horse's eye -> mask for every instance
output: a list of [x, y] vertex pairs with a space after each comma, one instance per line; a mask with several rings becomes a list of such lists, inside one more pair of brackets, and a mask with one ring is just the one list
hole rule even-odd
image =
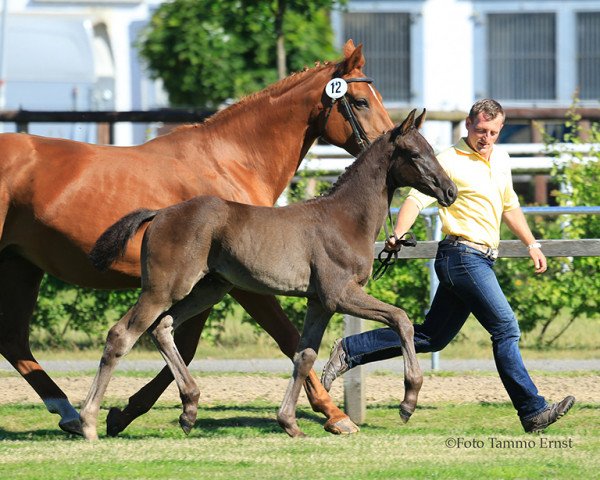
[[369, 104], [367, 100], [363, 98], [357, 98], [359, 99], [355, 99], [354, 102], [355, 107], [359, 108], [360, 109], [365, 108], [369, 108]]

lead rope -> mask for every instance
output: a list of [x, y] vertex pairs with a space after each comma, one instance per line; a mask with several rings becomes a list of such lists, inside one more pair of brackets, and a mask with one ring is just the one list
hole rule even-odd
[[[383, 249], [378, 255], [378, 259], [381, 264], [371, 277], [375, 280], [381, 278], [389, 266], [394, 264], [398, 258], [398, 254], [402, 246], [416, 247], [416, 240], [412, 232], [407, 232], [400, 238], [396, 237], [394, 224], [389, 206], [387, 218], [392, 228], [392, 235], [390, 235], [387, 222], [384, 222], [384, 228], [386, 239], [394, 237], [395, 241], [395, 246], [394, 250], [387, 250]], [[367, 135], [351, 108], [345, 94], [341, 98], [341, 104], [346, 117], [351, 126], [353, 133], [363, 153], [370, 144]], [[346, 83], [359, 82], [363, 82], [372, 83], [372, 79], [365, 77], [353, 78], [346, 80]], [[324, 126], [325, 126], [338, 98], [331, 98], [332, 101], [329, 109], [325, 117]], [[386, 252], [388, 256], [382, 258]]]

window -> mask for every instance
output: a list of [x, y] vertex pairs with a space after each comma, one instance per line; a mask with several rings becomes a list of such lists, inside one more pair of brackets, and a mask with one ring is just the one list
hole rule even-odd
[[582, 100], [596, 100], [600, 99], [600, 12], [586, 12], [577, 14], [577, 72], [578, 76], [577, 81], [579, 88], [579, 95]]
[[487, 83], [489, 96], [501, 100], [550, 100], [556, 98], [556, 32], [555, 15], [551, 13], [520, 13], [516, 14], [487, 14]]
[[373, 12], [344, 12], [343, 17], [343, 39], [353, 39], [356, 45], [363, 42], [363, 51], [367, 60], [364, 72], [375, 80], [376, 86], [386, 102], [407, 102], [411, 100], [410, 70], [411, 66], [410, 57], [410, 14], [406, 13]]

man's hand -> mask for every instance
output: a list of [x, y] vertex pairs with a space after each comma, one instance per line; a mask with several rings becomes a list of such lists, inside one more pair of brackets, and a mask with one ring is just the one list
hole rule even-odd
[[398, 251], [401, 246], [401, 245], [397, 240], [398, 237], [394, 236], [396, 235], [392, 235], [387, 238], [385, 243], [384, 250], [389, 251]]
[[538, 274], [544, 273], [547, 269], [547, 260], [545, 256], [540, 248], [529, 248], [529, 254], [533, 261], [535, 269], [535, 273]]

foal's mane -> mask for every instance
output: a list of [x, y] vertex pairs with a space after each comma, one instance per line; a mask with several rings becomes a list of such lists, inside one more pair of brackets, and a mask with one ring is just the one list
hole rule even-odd
[[[377, 162], [382, 164], [385, 162], [380, 162], [380, 159], [384, 157], [383, 151], [389, 140], [390, 131], [388, 133], [381, 135], [365, 150], [358, 156], [356, 160], [349, 165], [340, 175], [329, 189], [320, 196], [307, 200], [307, 202], [318, 202], [325, 198], [330, 196], [337, 192], [341, 187], [357, 175], [357, 171], [361, 168], [362, 163], [369, 162]], [[378, 157], [374, 159], [370, 157]]]
[[201, 123], [178, 126], [171, 131], [176, 132], [193, 128], [208, 126], [236, 114], [241, 110], [248, 108], [248, 105], [254, 103], [255, 100], [272, 95], [275, 95], [292, 87], [306, 76], [317, 73], [332, 66], [337, 67], [344, 61], [337, 62], [331, 62], [317, 63], [315, 67], [311, 68], [306, 68], [298, 72], [294, 72], [281, 80], [257, 92], [248, 95], [224, 109], [217, 112], [205, 120]]

